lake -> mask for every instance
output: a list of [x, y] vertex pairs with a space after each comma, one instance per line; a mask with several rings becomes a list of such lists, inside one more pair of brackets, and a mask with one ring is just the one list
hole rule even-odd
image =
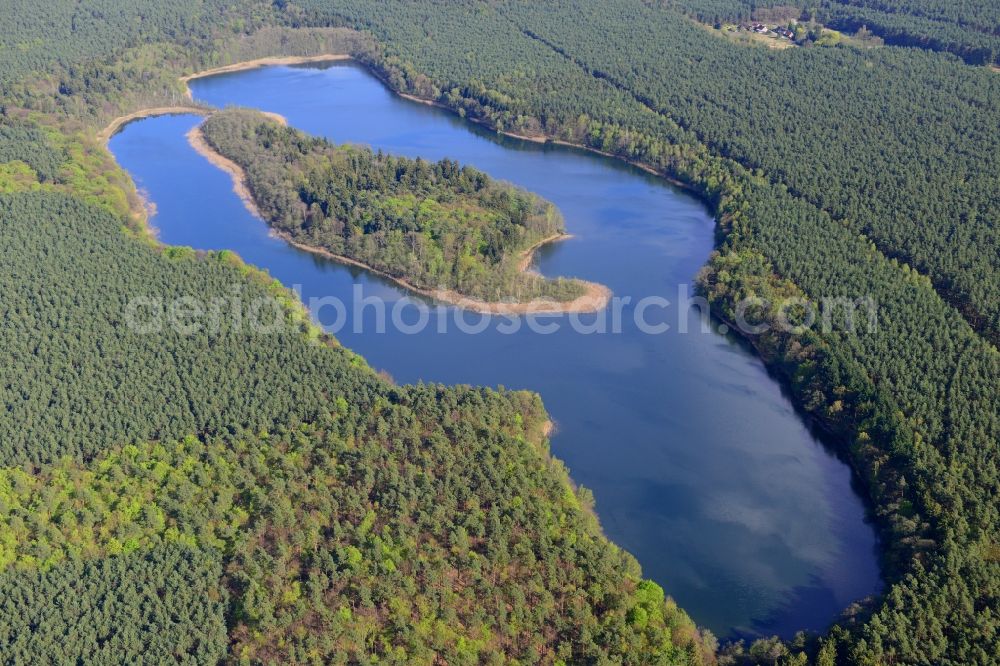
[[[540, 194], [558, 205], [574, 238], [543, 248], [536, 257], [536, 268], [545, 275], [579, 277], [608, 285], [622, 301], [600, 314], [490, 320], [450, 307], [435, 307], [420, 331], [421, 313], [405, 292], [378, 277], [297, 250], [270, 236], [264, 223], [249, 213], [233, 192], [231, 179], [192, 150], [184, 135], [201, 120], [193, 115], [154, 117], [129, 124], [109, 142], [113, 153], [157, 209], [151, 220], [163, 242], [205, 249], [230, 249], [313, 301], [314, 316], [346, 345], [401, 383], [436, 382], [501, 386], [538, 391], [558, 427], [552, 438], [552, 452], [567, 464], [574, 481], [594, 491], [598, 515], [609, 538], [638, 557], [645, 575], [659, 582], [698, 623], [725, 637], [825, 629], [849, 603], [880, 590], [875, 536], [848, 470], [812, 432], [759, 360], [734, 338], [701, 328], [696, 311], [678, 305], [713, 248], [714, 220], [700, 201], [637, 168], [577, 150], [500, 137], [444, 111], [396, 97], [360, 66], [342, 63], [329, 66], [271, 67], [192, 80], [194, 98], [217, 106], [240, 105], [283, 114], [292, 126], [335, 141], [364, 144], [392, 153], [429, 159], [452, 158]], [[379, 328], [378, 299], [399, 315]], [[330, 297], [345, 303], [343, 310], [316, 300]], [[682, 316], [689, 315], [688, 333], [680, 331]]]

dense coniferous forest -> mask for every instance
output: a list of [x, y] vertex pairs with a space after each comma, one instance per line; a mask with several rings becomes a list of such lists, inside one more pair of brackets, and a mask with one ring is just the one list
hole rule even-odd
[[[225, 591], [217, 584], [223, 572], [217, 552], [195, 549], [181, 543], [164, 543], [112, 557], [68, 559], [45, 567], [27, 566], [20, 569], [9, 569], [0, 574], [0, 653], [5, 664], [73, 663], [118, 664], [137, 658], [143, 663], [178, 663], [193, 664], [216, 663], [224, 657], [226, 641]], [[27, 520], [34, 520], [33, 510]]]
[[567, 301], [582, 295], [582, 286], [571, 280], [549, 280], [521, 269], [524, 253], [543, 240], [564, 234], [563, 220], [553, 205], [534, 195], [491, 179], [486, 174], [446, 159], [435, 163], [375, 153], [365, 147], [337, 146], [285, 126], [254, 111], [233, 109], [213, 114], [201, 127], [206, 142], [217, 152], [243, 169], [252, 198], [261, 215], [276, 229], [295, 242], [357, 260], [424, 290], [444, 289], [481, 300], [494, 301], [544, 299]]
[[[324, 412], [329, 401], [344, 393], [370, 393], [374, 382], [370, 372], [351, 372], [350, 352], [326, 349], [320, 344], [298, 344], [307, 322], [294, 323], [295, 311], [283, 316], [289, 325], [273, 326], [275, 314], [260, 307], [259, 326], [227, 316], [210, 317], [213, 302], [225, 313], [238, 310], [249, 318], [256, 302], [273, 294], [279, 303], [285, 293], [270, 277], [250, 271], [228, 252], [197, 258], [193, 252], [180, 250], [157, 253], [121, 232], [119, 218], [62, 193], [26, 192], [0, 197], [3, 225], [0, 236], [5, 259], [0, 270], [5, 284], [20, 284], [4, 302], [3, 346], [9, 359], [4, 368], [0, 463], [10, 465], [51, 461], [65, 455], [91, 457], [113, 443], [176, 437], [195, 432], [224, 430], [231, 427], [261, 427], [294, 415], [311, 418]], [[170, 316], [185, 298], [204, 303], [206, 317], [189, 320]], [[129, 315], [139, 327], [129, 326]]]
[[[541, 407], [527, 394], [440, 387], [394, 387], [313, 328], [283, 288], [229, 254], [158, 248], [137, 225], [126, 179], [91, 136], [113, 115], [147, 105], [186, 101], [176, 76], [205, 67], [266, 55], [349, 51], [397, 90], [430, 99], [500, 130], [547, 136], [640, 162], [690, 186], [716, 208], [719, 247], [700, 279], [704, 291], [723, 318], [743, 296], [872, 297], [879, 306], [879, 328], [760, 336], [753, 345], [787, 381], [799, 404], [836, 434], [872, 504], [883, 538], [888, 576], [886, 593], [813, 640], [723, 650], [720, 660], [758, 662], [991, 664], [1000, 652], [1000, 469], [1000, 373], [996, 219], [1000, 77], [949, 55], [914, 49], [801, 48], [778, 52], [739, 47], [690, 22], [689, 12], [743, 11], [741, 1], [683, 0], [682, 7], [639, 0], [524, 2], [302, 0], [258, 3], [88, 1], [74, 4], [11, 2], [1, 26], [0, 283], [4, 286], [0, 440], [0, 542], [3, 660], [14, 664], [59, 660], [128, 661], [133, 647], [194, 662], [227, 660], [431, 663], [435, 652], [451, 663], [698, 663], [716, 659], [686, 617], [639, 575], [635, 562], [601, 537], [586, 500], [544, 450]], [[246, 298], [275, 297], [285, 324], [270, 334], [226, 322], [185, 335], [171, 327], [141, 335], [126, 325], [126, 304], [138, 293], [153, 303], [233, 297], [235, 288]], [[926, 40], [926, 23], [956, 25], [962, 36], [934, 27], [933, 35], [972, 49], [996, 22], [989, 3], [861, 2], [819, 4], [818, 12], [847, 11], [893, 42], [888, 30]], [[71, 596], [80, 610], [46, 605], [49, 595]], [[958, 48], [920, 42], [977, 61]]]
[[[71, 113], [80, 102], [66, 87], [52, 117], [7, 106], [3, 119], [5, 174], [0, 202], [1, 279], [12, 295], [4, 301], [0, 518], [1, 652], [4, 663], [256, 662], [381, 663], [575, 663], [583, 661], [702, 663], [712, 660], [713, 644], [653, 583], [643, 582], [636, 561], [601, 536], [586, 490], [577, 490], [544, 446], [544, 413], [535, 395], [462, 388], [393, 386], [317, 330], [285, 289], [231, 254], [158, 247], [129, 212], [128, 180]], [[260, 53], [282, 37], [266, 34], [233, 46], [234, 59]], [[320, 31], [289, 48], [324, 51], [345, 34]], [[134, 98], [135, 82], [123, 82], [107, 100], [109, 109]], [[188, 321], [172, 304], [207, 303], [206, 318]], [[260, 327], [249, 321], [258, 300], [269, 304]], [[215, 303], [227, 316], [212, 316]]]

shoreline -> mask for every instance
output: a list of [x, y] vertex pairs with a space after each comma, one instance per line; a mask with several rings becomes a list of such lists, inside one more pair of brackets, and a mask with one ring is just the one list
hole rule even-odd
[[[554, 141], [545, 135], [523, 135], [512, 132], [497, 130], [482, 120], [465, 116], [463, 120], [476, 124], [497, 134], [542, 145]], [[372, 71], [367, 68], [365, 69], [381, 82], [394, 94], [401, 98], [417, 103], [442, 109], [451, 113], [457, 115], [456, 111], [452, 108], [439, 102], [395, 90], [383, 79]]]
[[[188, 82], [195, 79], [216, 74], [246, 70], [271, 65], [288, 65], [353, 59], [350, 55], [340, 54], [324, 54], [316, 56], [284, 56], [259, 58], [201, 71], [179, 77], [178, 80], [184, 84], [184, 94], [191, 104], [151, 107], [137, 110], [114, 118], [102, 129], [98, 131], [95, 138], [107, 149], [109, 140], [127, 124], [136, 120], [161, 115], [175, 115], [192, 114], [202, 116], [210, 115], [213, 109], [195, 103]], [[155, 206], [140, 191], [133, 189], [135, 202], [130, 204], [132, 218], [145, 229], [147, 234], [155, 239], [157, 233], [149, 226], [150, 208]], [[262, 111], [262, 113], [280, 124], [287, 125], [287, 119], [278, 113]]]
[[288, 122], [286, 117], [280, 114], [275, 112], [265, 111], [258, 111], [266, 117], [282, 126], [288, 126]]
[[[177, 79], [185, 85], [185, 95], [193, 103], [189, 106], [169, 106], [144, 109], [117, 117], [97, 135], [104, 144], [127, 123], [149, 116], [190, 113], [204, 116], [211, 113], [212, 109], [195, 105], [191, 90], [187, 83], [196, 79], [221, 74], [249, 70], [267, 66], [304, 64], [319, 62], [330, 62], [357, 61], [351, 54], [321, 54], [310, 56], [280, 56], [264, 57], [212, 68], [181, 76]], [[690, 185], [643, 163], [581, 144], [571, 142], [544, 135], [524, 135], [509, 131], [499, 130], [482, 120], [466, 116], [462, 118], [496, 134], [541, 145], [550, 144], [577, 149], [625, 163], [662, 179], [702, 199], [702, 194]], [[456, 110], [439, 102], [396, 90], [374, 70], [366, 66], [365, 70], [385, 85], [389, 91], [403, 99], [428, 106], [439, 108], [453, 114], [458, 115]], [[265, 115], [287, 127], [287, 119], [274, 112], [260, 111]]]
[[[649, 174], [665, 180], [673, 185], [691, 193], [703, 200], [702, 195], [691, 186], [644, 163], [588, 146], [551, 137], [547, 135], [524, 135], [504, 130], [499, 130], [482, 120], [466, 116], [462, 119], [487, 129], [496, 134], [541, 145], [548, 144], [572, 148], [594, 154], [633, 166]], [[458, 115], [455, 109], [439, 102], [394, 90], [382, 77], [366, 67], [366, 70], [385, 85], [389, 90], [402, 99], [444, 110], [454, 115]]]
[[109, 140], [128, 123], [148, 117], [164, 115], [183, 115], [190, 114], [204, 116], [211, 112], [207, 109], [193, 104], [189, 106], [177, 105], [145, 108], [115, 118], [106, 126], [97, 133], [96, 138], [106, 146]]
[[[569, 302], [539, 301], [524, 303], [489, 302], [464, 296], [450, 290], [434, 290], [422, 289], [390, 274], [347, 257], [297, 243], [288, 238], [283, 239], [299, 249], [323, 255], [335, 261], [365, 269], [420, 295], [477, 312], [489, 314], [554, 314], [599, 312], [610, 300], [612, 293], [606, 286], [575, 278], [587, 289], [583, 295]], [[214, 109], [195, 105], [188, 82], [199, 78], [278, 65], [290, 65], [323, 62], [355, 61], [350, 54], [323, 54], [310, 56], [285, 56], [263, 57], [208, 69], [177, 77], [185, 86], [185, 94], [193, 104], [147, 108], [117, 117], [97, 135], [104, 144], [125, 125], [135, 120], [158, 115], [183, 114], [210, 115]], [[641, 162], [584, 145], [544, 135], [524, 135], [495, 128], [483, 120], [466, 116], [462, 118], [498, 135], [542, 145], [549, 144], [576, 149], [625, 163], [666, 181], [702, 199], [702, 194], [690, 185]], [[186, 135], [192, 147], [215, 166], [230, 174], [234, 191], [252, 214], [263, 220], [253, 200], [239, 166], [210, 149], [202, 137], [199, 124]], [[394, 94], [409, 101], [438, 108], [458, 116], [456, 110], [440, 102], [396, 90], [375, 71], [365, 66], [366, 71], [380, 81]], [[534, 252], [544, 244], [572, 238], [570, 234], [560, 234], [542, 240], [524, 252], [517, 269], [528, 272]], [[287, 125], [287, 118], [274, 112], [260, 111], [279, 124]]]
[[181, 76], [178, 80], [185, 84], [192, 80], [215, 75], [253, 69], [268, 66], [305, 64], [319, 62], [351, 60], [352, 56], [345, 54], [323, 54], [311, 56], [280, 56], [264, 57], [220, 66]]
[[[451, 290], [433, 290], [420, 288], [407, 281], [348, 257], [296, 242], [271, 229], [273, 233], [298, 249], [320, 255], [340, 263], [358, 267], [378, 275], [418, 295], [483, 314], [516, 315], [531, 314], [548, 315], [599, 312], [606, 307], [612, 296], [611, 290], [603, 285], [575, 278], [585, 289], [584, 295], [567, 302], [540, 300], [520, 303], [490, 302], [472, 298]], [[116, 117], [96, 135], [106, 147], [111, 137], [129, 122], [158, 115], [185, 114], [210, 115], [213, 109], [195, 105], [188, 82], [198, 78], [270, 66], [354, 60], [352, 56], [344, 54], [323, 54], [312, 56], [285, 56], [260, 58], [208, 69], [182, 76], [178, 80], [185, 84], [185, 94], [193, 104], [145, 108]], [[199, 124], [186, 134], [192, 148], [214, 165], [230, 175], [234, 191], [251, 213], [263, 220], [247, 186], [243, 171], [238, 165], [212, 150], [204, 139]], [[529, 272], [534, 253], [545, 244], [571, 238], [569, 234], [562, 233], [545, 238], [523, 251], [518, 267], [521, 272]], [[418, 103], [439, 107], [454, 113], [451, 109], [439, 103], [396, 91], [390, 86], [386, 86], [395, 94]], [[550, 142], [549, 138], [542, 136], [535, 137], [505, 132], [497, 132], [507, 136], [540, 144]], [[150, 232], [146, 200], [139, 194], [141, 210], [134, 212]], [[279, 114], [262, 110], [263, 114], [282, 125], [287, 125], [287, 119]], [[491, 130], [496, 131], [480, 120], [468, 118], [472, 122]]]
[[521, 253], [521, 259], [518, 265], [518, 271], [523, 272], [532, 272], [537, 273], [531, 267], [536, 251], [545, 245], [573, 238], [573, 235], [565, 232], [559, 232], [535, 242]]
[[234, 191], [251, 214], [260, 219], [264, 219], [255, 203], [248, 187], [244, 171], [239, 165], [220, 154], [209, 146], [201, 129], [201, 124], [198, 124], [185, 134], [189, 144], [197, 153], [206, 159], [209, 163], [227, 173], [231, 179]]
[[[525, 302], [497, 302], [485, 301], [467, 296], [452, 290], [440, 289], [435, 290], [419, 287], [406, 280], [352, 258], [323, 249], [297, 242], [290, 235], [276, 230], [268, 224], [271, 233], [297, 249], [321, 256], [339, 263], [364, 269], [421, 296], [483, 314], [510, 315], [551, 315], [575, 313], [580, 314], [598, 312], [606, 307], [612, 295], [611, 290], [604, 285], [577, 279], [585, 288], [584, 294], [570, 301], [563, 302], [541, 299]], [[193, 149], [214, 165], [228, 174], [233, 182], [233, 189], [249, 212], [267, 224], [255, 203], [246, 181], [245, 173], [239, 165], [218, 153], [209, 146], [201, 130], [201, 125], [197, 125], [185, 135]], [[528, 272], [535, 253], [542, 245], [572, 238], [570, 234], [560, 233], [540, 240], [522, 252], [517, 269], [522, 272]]]
[[319, 248], [296, 242], [288, 235], [272, 229], [271, 233], [297, 249], [329, 259], [335, 262], [360, 268], [384, 278], [405, 289], [421, 296], [469, 311], [490, 315], [543, 315], [582, 314], [600, 312], [606, 307], [612, 295], [611, 290], [604, 285], [577, 279], [585, 288], [585, 293], [571, 301], [562, 302], [542, 299], [525, 302], [490, 302], [463, 295], [452, 290], [441, 289], [435, 290], [421, 288], [403, 279], [354, 259]]
[[[160, 115], [177, 115], [186, 114], [207, 115], [212, 112], [210, 108], [198, 105], [194, 102], [190, 88], [187, 84], [191, 80], [220, 74], [240, 71], [275, 65], [291, 65], [318, 62], [330, 62], [354, 59], [348, 54], [323, 54], [314, 56], [287, 56], [265, 57], [213, 68], [178, 77], [178, 81], [185, 84], [185, 95], [192, 104], [151, 107], [134, 111], [114, 118], [110, 123], [97, 133], [97, 139], [104, 144], [125, 125], [135, 120]], [[287, 118], [274, 112], [260, 111], [282, 125], [287, 125]]]

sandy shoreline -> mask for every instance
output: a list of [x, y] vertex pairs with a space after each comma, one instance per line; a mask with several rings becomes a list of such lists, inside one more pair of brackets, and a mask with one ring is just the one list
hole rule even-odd
[[[179, 81], [186, 83], [192, 80], [213, 75], [247, 70], [274, 65], [289, 65], [354, 60], [350, 54], [323, 54], [312, 56], [287, 56], [265, 57], [208, 69], [179, 77]], [[466, 120], [504, 136], [540, 144], [550, 143], [582, 150], [627, 163], [697, 195], [702, 195], [688, 184], [661, 172], [643, 163], [587, 146], [550, 137], [546, 135], [524, 135], [513, 132], [499, 130], [478, 119], [465, 117]], [[193, 106], [156, 107], [137, 111], [114, 119], [97, 137], [105, 143], [123, 125], [133, 120], [148, 116], [185, 113], [208, 114], [210, 110], [194, 105], [190, 88], [186, 86], [185, 94]], [[425, 105], [439, 108], [455, 114], [455, 109], [436, 101], [395, 90], [373, 70], [365, 68], [370, 74], [381, 81], [394, 94], [404, 99]], [[279, 114], [271, 112], [261, 112], [285, 126], [288, 120]]]
[[195, 106], [183, 106], [178, 105], [172, 106], [154, 107], [143, 109], [117, 117], [97, 134], [98, 140], [105, 144], [125, 125], [132, 121], [148, 117], [162, 115], [174, 115], [187, 114], [206, 115], [209, 111], [203, 107]]
[[[208, 69], [179, 77], [179, 81], [186, 83], [192, 80], [219, 74], [248, 70], [273, 65], [289, 65], [353, 60], [352, 56], [345, 54], [323, 54], [314, 56], [290, 56], [266, 57]], [[575, 148], [628, 163], [649, 173], [665, 179], [678, 186], [693, 191], [689, 185], [662, 173], [645, 164], [587, 146], [557, 139], [544, 135], [525, 135], [497, 129], [478, 119], [465, 117], [466, 120], [504, 136], [540, 144], [550, 143]], [[185, 95], [193, 102], [191, 106], [175, 106], [155, 107], [136, 111], [116, 118], [97, 135], [105, 144], [108, 139], [124, 125], [133, 120], [158, 115], [191, 113], [205, 116], [212, 110], [194, 105], [190, 88], [186, 86]], [[375, 72], [366, 68], [369, 73], [382, 81], [393, 94], [410, 101], [455, 113], [455, 110], [442, 103], [395, 90]], [[260, 111], [265, 115], [284, 125], [288, 124], [286, 118], [274, 112]]]
[[346, 60], [352, 59], [350, 55], [342, 54], [324, 54], [312, 56], [289, 56], [267, 57], [230, 64], [205, 70], [179, 77], [180, 82], [186, 83], [195, 79], [220, 74], [259, 68], [264, 66], [305, 64], [309, 63]]
[[[585, 288], [584, 294], [574, 300], [565, 302], [538, 300], [523, 303], [491, 302], [472, 298], [451, 290], [434, 290], [421, 288], [403, 279], [349, 257], [294, 241], [289, 235], [277, 231], [272, 228], [272, 233], [294, 247], [344, 264], [358, 267], [383, 277], [406, 289], [422, 296], [484, 314], [511, 315], [580, 313], [597, 312], [605, 308], [612, 295], [610, 289], [600, 284], [578, 280]], [[254, 202], [246, 181], [245, 173], [239, 165], [214, 151], [207, 143], [199, 125], [186, 134], [190, 145], [211, 163], [229, 174], [233, 183], [233, 190], [252, 214], [266, 222]], [[534, 254], [542, 245], [567, 239], [570, 235], [560, 233], [541, 240], [523, 251], [518, 267], [521, 272], [529, 271]]]
[[522, 252], [522, 258], [518, 265], [518, 270], [522, 272], [532, 272], [531, 265], [532, 261], [537, 250], [543, 246], [548, 244], [573, 238], [571, 234], [560, 232], [540, 240]]
[[207, 142], [199, 124], [192, 128], [186, 135], [189, 143], [194, 150], [212, 164], [230, 175], [233, 185], [233, 190], [239, 197], [248, 210], [256, 217], [264, 219], [254, 201], [246, 182], [245, 173], [239, 165], [215, 151]]
[[288, 235], [272, 230], [273, 234], [298, 249], [330, 259], [339, 263], [358, 267], [378, 275], [416, 294], [470, 311], [492, 315], [553, 315], [575, 313], [580, 314], [598, 312], [606, 307], [612, 295], [611, 290], [603, 285], [581, 280], [576, 280], [586, 288], [584, 294], [572, 301], [562, 302], [540, 299], [527, 302], [490, 302], [466, 296], [452, 290], [431, 290], [418, 287], [401, 278], [392, 275], [346, 256], [338, 255], [327, 250], [299, 243], [291, 239]]
[[[295, 56], [267, 57], [214, 68], [179, 77], [179, 81], [186, 84], [195, 79], [219, 74], [246, 70], [273, 65], [289, 65], [319, 62], [350, 60], [352, 56], [341, 54], [325, 54], [316, 56]], [[139, 110], [114, 118], [105, 128], [98, 132], [97, 137], [102, 143], [106, 143], [124, 125], [134, 120], [158, 115], [187, 114], [208, 115], [212, 110], [195, 104], [189, 87], [185, 86], [185, 96], [192, 101], [191, 105], [178, 105], [154, 107]], [[278, 113], [262, 111], [265, 115], [286, 126], [288, 121]]]
[[275, 112], [265, 111], [258, 111], [259, 113], [283, 126], [287, 126], [288, 122], [286, 118], [282, 115]]
[[[450, 290], [432, 290], [420, 288], [402, 279], [348, 257], [296, 242], [282, 234], [273, 232], [298, 249], [320, 255], [343, 264], [355, 266], [379, 275], [414, 293], [479, 313], [505, 315], [581, 313], [598, 312], [605, 308], [612, 295], [612, 291], [603, 285], [577, 279], [585, 287], [585, 293], [572, 301], [564, 302], [541, 300], [521, 303], [491, 302], [471, 298]], [[230, 175], [234, 190], [249, 211], [258, 218], [264, 219], [253, 200], [242, 169], [235, 163], [214, 151], [207, 143], [199, 125], [186, 134], [190, 145], [211, 163]], [[313, 56], [289, 56], [260, 58], [218, 67], [179, 77], [182, 83], [203, 77], [270, 66], [351, 60], [352, 56], [341, 54], [324, 54]], [[213, 110], [192, 103], [189, 107], [180, 105], [147, 108], [117, 117], [96, 135], [105, 144], [124, 125], [134, 120], [157, 115], [188, 114], [209, 115]], [[554, 235], [541, 240], [523, 252], [517, 269], [524, 272], [529, 272], [535, 252], [543, 245], [571, 238], [569, 234]], [[399, 96], [412, 101], [453, 111], [440, 103], [393, 90]], [[508, 132], [500, 132], [508, 136], [537, 143], [546, 143], [552, 139], [542, 136], [526, 136]], [[283, 125], [287, 125], [287, 119], [274, 112], [261, 112], [266, 116]], [[474, 119], [468, 120], [489, 128], [485, 123]], [[186, 90], [187, 99], [193, 99], [188, 86]]]
[[[287, 56], [265, 57], [208, 69], [179, 77], [179, 81], [186, 83], [192, 80], [213, 75], [253, 69], [274, 65], [289, 65], [354, 60], [353, 56], [346, 54], [322, 54], [313, 56]], [[465, 117], [466, 120], [504, 136], [540, 144], [549, 143], [579, 149], [629, 164], [700, 196], [698, 192], [688, 184], [661, 172], [646, 164], [584, 145], [566, 141], [543, 135], [524, 135], [513, 132], [499, 130], [478, 119]], [[105, 129], [98, 133], [98, 138], [105, 142], [123, 125], [136, 119], [157, 115], [192, 113], [202, 115], [208, 114], [212, 110], [194, 105], [190, 88], [186, 86], [185, 94], [192, 102], [192, 106], [155, 107], [141, 110], [115, 118]], [[394, 94], [404, 99], [425, 105], [439, 108], [455, 114], [455, 109], [436, 101], [395, 90], [373, 70], [366, 68], [369, 73], [381, 81]], [[287, 125], [287, 119], [277, 113], [260, 111], [283, 125]], [[999, 72], [1000, 67], [990, 66]]]

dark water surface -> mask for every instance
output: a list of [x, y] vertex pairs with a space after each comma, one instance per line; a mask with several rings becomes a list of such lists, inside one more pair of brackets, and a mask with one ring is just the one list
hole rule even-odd
[[[375, 276], [300, 252], [269, 236], [265, 224], [248, 213], [232, 191], [231, 179], [191, 150], [183, 135], [200, 120], [194, 116], [154, 117], [130, 124], [110, 142], [112, 151], [158, 208], [153, 221], [163, 242], [207, 249], [231, 249], [290, 286], [299, 285], [304, 299], [334, 295], [346, 302], [346, 324], [335, 332], [340, 341], [401, 382], [425, 381], [508, 386], [539, 391], [559, 428], [551, 446], [577, 482], [593, 490], [607, 536], [639, 558], [645, 574], [659, 582], [699, 623], [724, 636], [824, 628], [848, 604], [879, 589], [874, 533], [851, 483], [849, 469], [828, 452], [804, 424], [762, 364], [736, 342], [716, 332], [702, 333], [693, 313], [688, 334], [678, 332], [679, 307], [646, 309], [645, 320], [671, 323], [668, 333], [644, 334], [634, 321], [637, 301], [656, 294], [676, 303], [712, 250], [713, 223], [703, 204], [654, 177], [616, 162], [576, 151], [496, 137], [440, 110], [396, 98], [361, 68], [344, 64], [327, 67], [271, 67], [192, 81], [194, 98], [219, 106], [236, 104], [284, 114], [293, 126], [338, 142], [364, 143], [393, 153], [435, 159], [450, 157], [539, 193], [559, 206], [575, 238], [546, 248], [537, 256], [538, 269], [548, 275], [577, 276], [605, 284], [633, 301], [622, 309], [622, 332], [585, 334], [571, 330], [569, 316], [539, 318], [536, 323], [561, 327], [551, 334], [531, 330], [522, 319], [519, 332], [507, 334], [512, 322], [498, 317], [481, 333], [462, 332], [454, 308], [442, 308], [422, 333], [407, 334], [390, 325], [379, 334], [374, 306], [355, 317], [355, 288], [394, 304], [406, 294]], [[337, 310], [327, 306], [314, 313], [327, 327], [337, 323]], [[419, 321], [415, 306], [401, 310], [406, 325]], [[466, 331], [481, 316], [465, 313]], [[595, 325], [597, 315], [583, 315], [578, 321]]]

